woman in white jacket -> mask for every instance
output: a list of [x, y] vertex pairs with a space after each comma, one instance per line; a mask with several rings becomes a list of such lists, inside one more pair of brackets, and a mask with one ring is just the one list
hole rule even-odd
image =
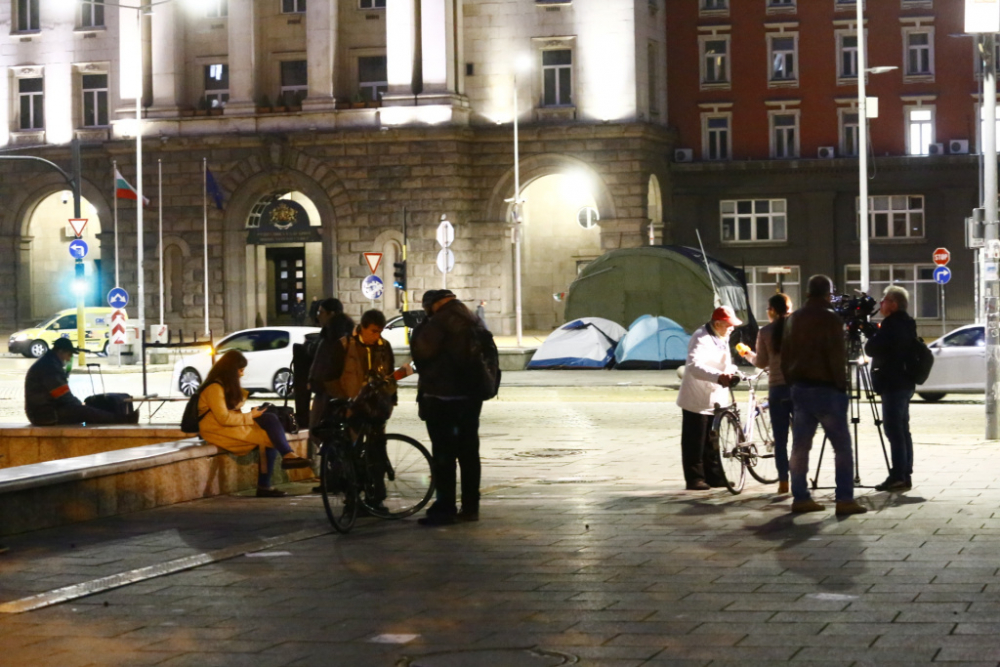
[[736, 367], [732, 361], [729, 345], [729, 338], [734, 328], [742, 324], [730, 307], [722, 306], [715, 309], [709, 323], [698, 329], [690, 339], [684, 375], [676, 403], [682, 410], [682, 461], [687, 490], [708, 490], [713, 487], [726, 487], [720, 460], [711, 442], [710, 434], [715, 404], [728, 405], [730, 401], [728, 388], [733, 384]]

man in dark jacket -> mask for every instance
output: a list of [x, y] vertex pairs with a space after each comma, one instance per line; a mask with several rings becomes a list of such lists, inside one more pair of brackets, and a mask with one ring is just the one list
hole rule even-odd
[[853, 455], [847, 416], [849, 402], [844, 322], [830, 307], [832, 281], [825, 275], [815, 275], [809, 279], [806, 304], [787, 320], [782, 345], [781, 369], [791, 389], [794, 412], [793, 425], [793, 446], [789, 464], [793, 498], [792, 511], [796, 513], [822, 511], [824, 507], [811, 498], [807, 480], [810, 450], [817, 426], [821, 424], [835, 453], [836, 514], [841, 516], [864, 513], [868, 510], [854, 500]]
[[[437, 497], [425, 516], [418, 521], [423, 525], [443, 525], [463, 521], [478, 521], [479, 513], [481, 467], [478, 432], [482, 401], [472, 396], [469, 353], [476, 327], [481, 326], [473, 313], [450, 290], [431, 290], [424, 294], [422, 302], [427, 318], [414, 329], [411, 339], [411, 355], [418, 374], [418, 402], [420, 418], [425, 421], [432, 446], [434, 473]], [[456, 510], [456, 459], [461, 468], [461, 513]]]
[[[339, 374], [339, 370], [335, 375], [334, 366], [338, 355], [342, 356], [342, 346], [339, 340], [354, 333], [354, 322], [344, 311], [342, 303], [337, 298], [328, 298], [321, 303], [318, 311], [319, 323], [322, 328], [313, 355], [313, 359], [308, 375], [309, 388], [314, 394], [309, 423], [311, 432], [322, 420], [330, 396], [325, 390], [326, 383], [333, 381]], [[310, 458], [315, 458], [319, 443], [310, 435], [308, 449]]]
[[889, 441], [892, 458], [892, 467], [887, 480], [874, 488], [881, 491], [903, 491], [912, 489], [913, 444], [909, 426], [909, 405], [915, 390], [915, 385], [906, 368], [907, 359], [917, 337], [916, 323], [908, 313], [909, 294], [904, 288], [894, 285], [886, 288], [879, 310], [884, 317], [879, 327], [865, 345], [865, 353], [872, 358], [871, 371], [873, 390], [881, 396], [884, 433]]
[[138, 411], [126, 417], [85, 405], [73, 395], [69, 387], [66, 365], [77, 351], [69, 339], [59, 338], [53, 344], [51, 349], [34, 363], [27, 372], [25, 380], [25, 412], [30, 422], [35, 425], [77, 424], [81, 423], [96, 424], [138, 423]]

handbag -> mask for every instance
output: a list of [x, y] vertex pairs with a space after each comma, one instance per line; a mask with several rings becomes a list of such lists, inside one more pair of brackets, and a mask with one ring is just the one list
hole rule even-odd
[[287, 405], [281, 406], [270, 403], [264, 403], [259, 407], [266, 414], [268, 413], [276, 415], [286, 434], [295, 434], [299, 432], [298, 424], [293, 407]]

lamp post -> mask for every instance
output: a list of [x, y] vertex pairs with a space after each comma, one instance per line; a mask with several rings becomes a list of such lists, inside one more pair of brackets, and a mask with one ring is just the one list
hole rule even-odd
[[521, 196], [519, 165], [519, 112], [517, 76], [519, 71], [526, 71], [530, 68], [531, 62], [530, 57], [525, 55], [516, 60], [513, 75], [513, 141], [515, 190], [514, 197], [504, 201], [512, 203], [511, 215], [514, 252], [515, 319], [516, 341], [518, 347], [522, 347], [523, 335], [522, 294], [521, 245], [522, 224], [523, 220], [521, 207], [524, 202]]

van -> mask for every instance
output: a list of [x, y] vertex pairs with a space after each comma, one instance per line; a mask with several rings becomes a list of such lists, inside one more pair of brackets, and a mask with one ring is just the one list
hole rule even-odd
[[[57, 338], [68, 338], [77, 346], [77, 310], [73, 308], [59, 311], [55, 315], [33, 327], [16, 332], [9, 338], [8, 352], [21, 354], [29, 358], [39, 358], [47, 352]], [[112, 308], [106, 307], [89, 307], [84, 309], [85, 325], [85, 340], [84, 349], [89, 353], [107, 353], [110, 339]]]

